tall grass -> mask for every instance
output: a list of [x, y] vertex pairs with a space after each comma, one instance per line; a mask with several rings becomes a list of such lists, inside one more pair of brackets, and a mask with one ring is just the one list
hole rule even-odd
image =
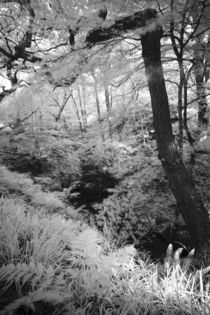
[[75, 217], [77, 214], [75, 210], [71, 207], [65, 205], [62, 201], [55, 193], [43, 191], [41, 185], [37, 184], [34, 184], [32, 179], [25, 174], [20, 174], [16, 172], [12, 172], [8, 170], [5, 166], [0, 166], [0, 195], [10, 195], [12, 194], [16, 196], [21, 196], [26, 199], [29, 203], [35, 207], [40, 207], [44, 208], [45, 207], [48, 212], [62, 211], [68, 215], [68, 217]]
[[168, 249], [164, 265], [152, 263], [148, 260], [142, 260], [136, 257], [137, 253], [133, 246], [128, 246], [118, 249], [113, 249], [99, 232], [77, 221], [71, 220], [66, 220], [57, 214], [53, 215], [42, 214], [34, 208], [30, 208], [18, 203], [14, 199], [2, 198], [0, 202], [0, 282], [1, 292], [0, 301], [1, 309], [0, 314], [27, 314], [27, 309], [31, 309], [34, 314], [44, 314], [46, 305], [54, 306], [49, 314], [63, 314], [67, 315], [80, 314], [102, 315], [173, 314], [210, 314], [210, 286], [208, 276], [209, 268], [202, 270], [193, 270], [189, 268], [192, 257], [192, 251], [186, 260], [180, 260], [181, 250], [174, 252], [171, 245]]

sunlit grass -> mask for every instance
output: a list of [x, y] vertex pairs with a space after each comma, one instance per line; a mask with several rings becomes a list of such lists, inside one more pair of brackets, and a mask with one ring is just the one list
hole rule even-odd
[[63, 210], [67, 213], [69, 217], [74, 217], [76, 214], [74, 210], [69, 206], [67, 207], [54, 193], [50, 192], [44, 192], [40, 186], [42, 185], [34, 184], [32, 179], [27, 176], [27, 175], [9, 171], [5, 166], [0, 166], [0, 190], [4, 195], [11, 194], [19, 195], [24, 197], [28, 199], [33, 206], [37, 206], [44, 207], [52, 212], [58, 210]]
[[[210, 268], [202, 270], [192, 270], [191, 263], [193, 252], [184, 260], [180, 258], [181, 250], [174, 252], [171, 245], [168, 249], [164, 264], [155, 263], [137, 258], [138, 254], [132, 245], [114, 250], [99, 232], [79, 222], [65, 219], [58, 215], [50, 215], [42, 214], [34, 208], [28, 208], [12, 199], [2, 198], [0, 202], [0, 263], [1, 301], [2, 301], [0, 314], [14, 314], [22, 305], [35, 311], [41, 301], [54, 306], [54, 314], [115, 314], [119, 315], [154, 314], [210, 314], [210, 287], [208, 275]], [[8, 300], [4, 298], [8, 295], [8, 291], [10, 296]]]

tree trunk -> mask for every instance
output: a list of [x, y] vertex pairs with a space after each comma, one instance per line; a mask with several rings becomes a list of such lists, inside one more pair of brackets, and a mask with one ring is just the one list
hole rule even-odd
[[80, 116], [77, 104], [75, 99], [73, 95], [74, 94], [71, 94], [71, 98], [72, 98], [75, 109], [78, 122], [79, 126], [81, 132], [84, 132], [84, 128], [82, 120]]
[[62, 104], [60, 105], [58, 100], [55, 100], [57, 104], [59, 107], [59, 111], [57, 115], [55, 117], [55, 121], [57, 122], [59, 121], [64, 110], [66, 105], [67, 104], [69, 99], [70, 99], [72, 93], [70, 90], [68, 95], [66, 90], [64, 93]]
[[185, 76], [183, 64], [182, 58], [179, 62], [178, 60], [179, 67], [180, 79], [179, 77], [178, 95], [178, 109], [179, 127], [178, 142], [180, 153], [182, 153], [183, 149], [183, 117], [182, 113], [183, 105], [183, 93], [185, 78]]
[[195, 165], [195, 151], [194, 144], [195, 140], [194, 140], [188, 127], [187, 119], [187, 115], [188, 97], [188, 90], [187, 79], [185, 76], [184, 91], [184, 95], [183, 118], [183, 126], [187, 136], [188, 142], [190, 146], [191, 149], [190, 160], [191, 165]]
[[94, 80], [94, 84], [93, 88], [94, 86], [95, 98], [96, 104], [97, 116], [98, 124], [100, 129], [102, 141], [106, 141], [105, 140], [102, 124], [102, 119], [100, 106], [99, 97], [97, 82], [97, 80], [93, 71], [92, 72], [92, 76]]
[[78, 85], [77, 93], [78, 91], [78, 96], [80, 109], [82, 120], [83, 130], [86, 134], [87, 130], [87, 114], [85, 105], [83, 101], [82, 100], [81, 91], [80, 93], [80, 88]]
[[[192, 9], [192, 14], [194, 27], [197, 28], [197, 36], [195, 40], [194, 51], [194, 71], [196, 86], [198, 102], [198, 127], [202, 127], [202, 128], [207, 130], [209, 117], [208, 116], [208, 105], [206, 95], [205, 79], [208, 80], [206, 76], [207, 75], [208, 53], [209, 34], [208, 37], [208, 42], [205, 43], [206, 32], [201, 32], [200, 27], [202, 23], [201, 12], [205, 15], [208, 13], [204, 11], [210, 5], [206, 3], [209, 1], [194, 1]], [[206, 31], [209, 29], [207, 27]]]
[[151, 99], [154, 123], [154, 127], [156, 134], [157, 145], [160, 159], [167, 177], [170, 183], [171, 187], [176, 199], [178, 208], [185, 222], [191, 237], [192, 245], [197, 248], [210, 237], [210, 223], [208, 213], [203, 204], [197, 192], [192, 178], [186, 169], [183, 163], [175, 144], [170, 119], [169, 104], [165, 84], [161, 59], [160, 46], [160, 42], [162, 35], [162, 27], [157, 25], [156, 29], [143, 35], [141, 40], [142, 44], [143, 55], [148, 83]]
[[110, 138], [112, 138], [112, 131], [111, 116], [111, 103], [110, 101], [108, 88], [105, 86], [104, 90], [105, 94], [105, 101], [106, 105], [107, 117], [108, 133]]
[[203, 127], [206, 129], [208, 125], [208, 116], [207, 118], [208, 112], [208, 105], [206, 95], [206, 89], [204, 80], [205, 76], [206, 65], [205, 64], [205, 54], [206, 44], [202, 43], [202, 39], [197, 38], [195, 47], [194, 52], [194, 58], [195, 62], [194, 71], [196, 86], [198, 102], [198, 125], [199, 127]]
[[84, 120], [84, 124], [86, 131], [87, 129], [87, 111], [86, 96], [87, 98], [86, 93], [85, 86], [84, 82], [82, 82], [82, 86], [83, 100], [83, 110], [84, 116], [83, 114]]

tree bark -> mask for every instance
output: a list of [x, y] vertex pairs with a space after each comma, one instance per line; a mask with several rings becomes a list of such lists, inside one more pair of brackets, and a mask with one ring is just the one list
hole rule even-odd
[[[202, 16], [206, 19], [208, 15], [208, 11], [209, 1], [194, 1], [192, 7], [192, 15], [194, 27], [197, 35], [195, 39], [194, 50], [194, 74], [195, 78], [198, 102], [198, 123], [197, 121], [198, 127], [205, 129], [203, 130], [207, 129], [209, 121], [208, 104], [206, 94], [205, 79], [207, 83], [208, 77], [207, 79], [209, 73], [207, 68], [208, 64], [208, 59], [209, 51], [208, 53], [209, 38], [209, 30], [206, 26], [206, 30], [202, 28], [204, 22]], [[205, 44], [205, 38], [208, 33], [208, 42]]]
[[[195, 165], [195, 151], [194, 144], [195, 140], [194, 140], [188, 127], [187, 119], [187, 115], [188, 97], [188, 86], [187, 84], [188, 78], [185, 78], [184, 89], [184, 95], [183, 118], [183, 126], [187, 136], [188, 142], [190, 146], [191, 149], [190, 160], [191, 165]], [[189, 73], [188, 74], [189, 76]]]
[[176, 199], [178, 208], [184, 220], [190, 234], [193, 246], [197, 248], [210, 237], [210, 222], [208, 213], [203, 204], [202, 201], [197, 192], [192, 178], [186, 169], [183, 163], [174, 141], [170, 119], [169, 104], [165, 84], [161, 59], [160, 42], [162, 35], [162, 27], [158, 24], [155, 30], [142, 36], [142, 51], [145, 65], [153, 112], [154, 128], [156, 133], [156, 137], [159, 155], [163, 167], [171, 186], [173, 192]]
[[183, 117], [182, 113], [183, 105], [183, 100], [182, 102], [184, 84], [185, 80], [185, 76], [183, 64], [182, 59], [179, 63], [179, 70], [180, 76], [178, 90], [178, 111], [179, 125], [179, 129], [178, 142], [180, 153], [182, 153], [183, 147]]
[[194, 58], [195, 62], [194, 71], [196, 86], [198, 102], [198, 127], [203, 127], [206, 129], [208, 125], [208, 103], [207, 103], [205, 82], [204, 81], [206, 68], [205, 61], [205, 56], [206, 44], [202, 42], [202, 37], [201, 39], [197, 38], [196, 41], [194, 52]]

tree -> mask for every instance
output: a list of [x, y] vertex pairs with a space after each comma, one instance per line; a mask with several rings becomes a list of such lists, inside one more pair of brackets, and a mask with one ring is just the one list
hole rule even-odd
[[178, 141], [180, 150], [180, 153], [182, 151], [183, 141], [183, 129], [185, 129], [188, 137], [189, 142], [192, 146], [191, 139], [187, 124], [187, 91], [188, 81], [187, 77], [189, 77], [188, 73], [190, 67], [189, 64], [189, 56], [186, 65], [186, 52], [188, 52], [188, 45], [189, 41], [193, 39], [194, 32], [189, 33], [188, 28], [190, 23], [191, 9], [191, 5], [189, 0], [186, 0], [183, 4], [178, 1], [170, 0], [170, 36], [172, 44], [173, 50], [175, 54], [179, 69], [178, 97], [178, 110], [179, 132], [179, 137]]
[[109, 90], [107, 86], [104, 87], [105, 103], [106, 105], [107, 119], [108, 133], [110, 138], [112, 138], [112, 129], [111, 116], [112, 108], [110, 100], [110, 95]]
[[197, 92], [198, 104], [198, 127], [202, 127], [206, 128], [209, 122], [208, 103], [207, 101], [206, 84], [209, 78], [209, 63], [208, 65], [209, 59], [209, 45], [210, 41], [209, 24], [209, 16], [208, 18], [209, 10], [209, 4], [210, 6], [209, 0], [204, 0], [202, 1], [193, 1], [192, 10], [192, 15], [195, 32], [194, 57], [194, 72]]
[[57, 97], [53, 97], [53, 99], [58, 108], [59, 109], [57, 114], [55, 115], [56, 114], [52, 115], [55, 117], [55, 122], [58, 122], [59, 121], [66, 106], [69, 100], [72, 95], [72, 91], [66, 89], [64, 92], [64, 94], [62, 98], [61, 103], [60, 103], [58, 95]]
[[198, 126], [204, 126], [205, 127], [208, 122], [208, 105], [206, 97], [206, 83], [208, 79], [208, 55], [209, 21], [208, 14], [209, 16], [209, 0], [202, 0], [196, 1], [192, 0], [178, 1], [170, 0], [170, 34], [172, 45], [178, 64], [180, 77], [178, 87], [178, 104], [179, 126], [179, 144], [181, 148], [183, 133], [183, 126], [186, 127], [186, 120], [183, 116], [183, 109], [184, 107], [186, 117], [186, 109], [187, 105], [185, 101], [187, 94], [187, 89], [189, 76], [189, 72], [194, 73], [197, 97], [198, 105]]
[[96, 108], [97, 112], [97, 116], [98, 124], [100, 129], [102, 141], [106, 140], [104, 139], [104, 135], [102, 125], [103, 120], [102, 117], [101, 111], [99, 98], [99, 94], [97, 80], [95, 76], [94, 71], [92, 71], [92, 75], [94, 83], [93, 84], [95, 96]]
[[[142, 43], [142, 48], [152, 106], [155, 131], [159, 156], [177, 202], [178, 207], [182, 215], [191, 236], [192, 243], [197, 249], [204, 242], [210, 238], [210, 223], [208, 213], [203, 204], [201, 199], [198, 195], [191, 175], [186, 170], [175, 144], [171, 124], [168, 100], [162, 66], [160, 48], [161, 48], [160, 41], [163, 33], [161, 25], [158, 18], [156, 10], [152, 9], [144, 9], [136, 12], [130, 15], [118, 18], [108, 25], [95, 25], [90, 28], [83, 42], [78, 51], [74, 50], [68, 53], [68, 58], [64, 59], [65, 70], [60, 76], [56, 76], [59, 70], [51, 71], [45, 71], [46, 78], [56, 87], [63, 86], [69, 86], [73, 84], [79, 75], [88, 71], [88, 65], [92, 58], [91, 52], [98, 54], [94, 49], [97, 45], [102, 44], [108, 45], [116, 40], [118, 42], [122, 39], [124, 34], [140, 29], [138, 36], [135, 36], [136, 40]], [[74, 39], [77, 44], [77, 34]]]
[[154, 124], [154, 130], [155, 128], [159, 155], [163, 167], [176, 199], [178, 208], [185, 222], [191, 237], [192, 243], [197, 247], [206, 240], [210, 238], [210, 223], [208, 213], [196, 191], [191, 175], [187, 171], [183, 163], [174, 141], [170, 119], [169, 105], [168, 100], [163, 73], [160, 52], [160, 41], [162, 34], [162, 27], [158, 24], [155, 30], [142, 36], [143, 57], [144, 59], [147, 75], [152, 105]]
[[[176, 199], [178, 208], [185, 222], [191, 237], [192, 243], [197, 249], [203, 243], [210, 238], [210, 225], [209, 216], [196, 190], [191, 174], [189, 174], [185, 167], [175, 144], [171, 126], [169, 106], [162, 66], [160, 47], [160, 42], [163, 32], [162, 27], [158, 22], [156, 9], [146, 9], [138, 12], [133, 15], [117, 19], [112, 25], [106, 28], [93, 29], [88, 33], [85, 41], [89, 48], [95, 45], [119, 36], [123, 33], [140, 27], [144, 28], [141, 38], [143, 54], [151, 100], [153, 113], [154, 127], [156, 135], [159, 157]], [[148, 24], [149, 20], [152, 23]]]
[[72, 99], [76, 114], [77, 119], [79, 126], [81, 132], [86, 132], [87, 128], [86, 119], [84, 121], [84, 117], [85, 118], [83, 114], [84, 114], [84, 113], [81, 107], [80, 106], [80, 111], [79, 111], [77, 103], [74, 96], [73, 97], [73, 92], [71, 95], [71, 99]]

